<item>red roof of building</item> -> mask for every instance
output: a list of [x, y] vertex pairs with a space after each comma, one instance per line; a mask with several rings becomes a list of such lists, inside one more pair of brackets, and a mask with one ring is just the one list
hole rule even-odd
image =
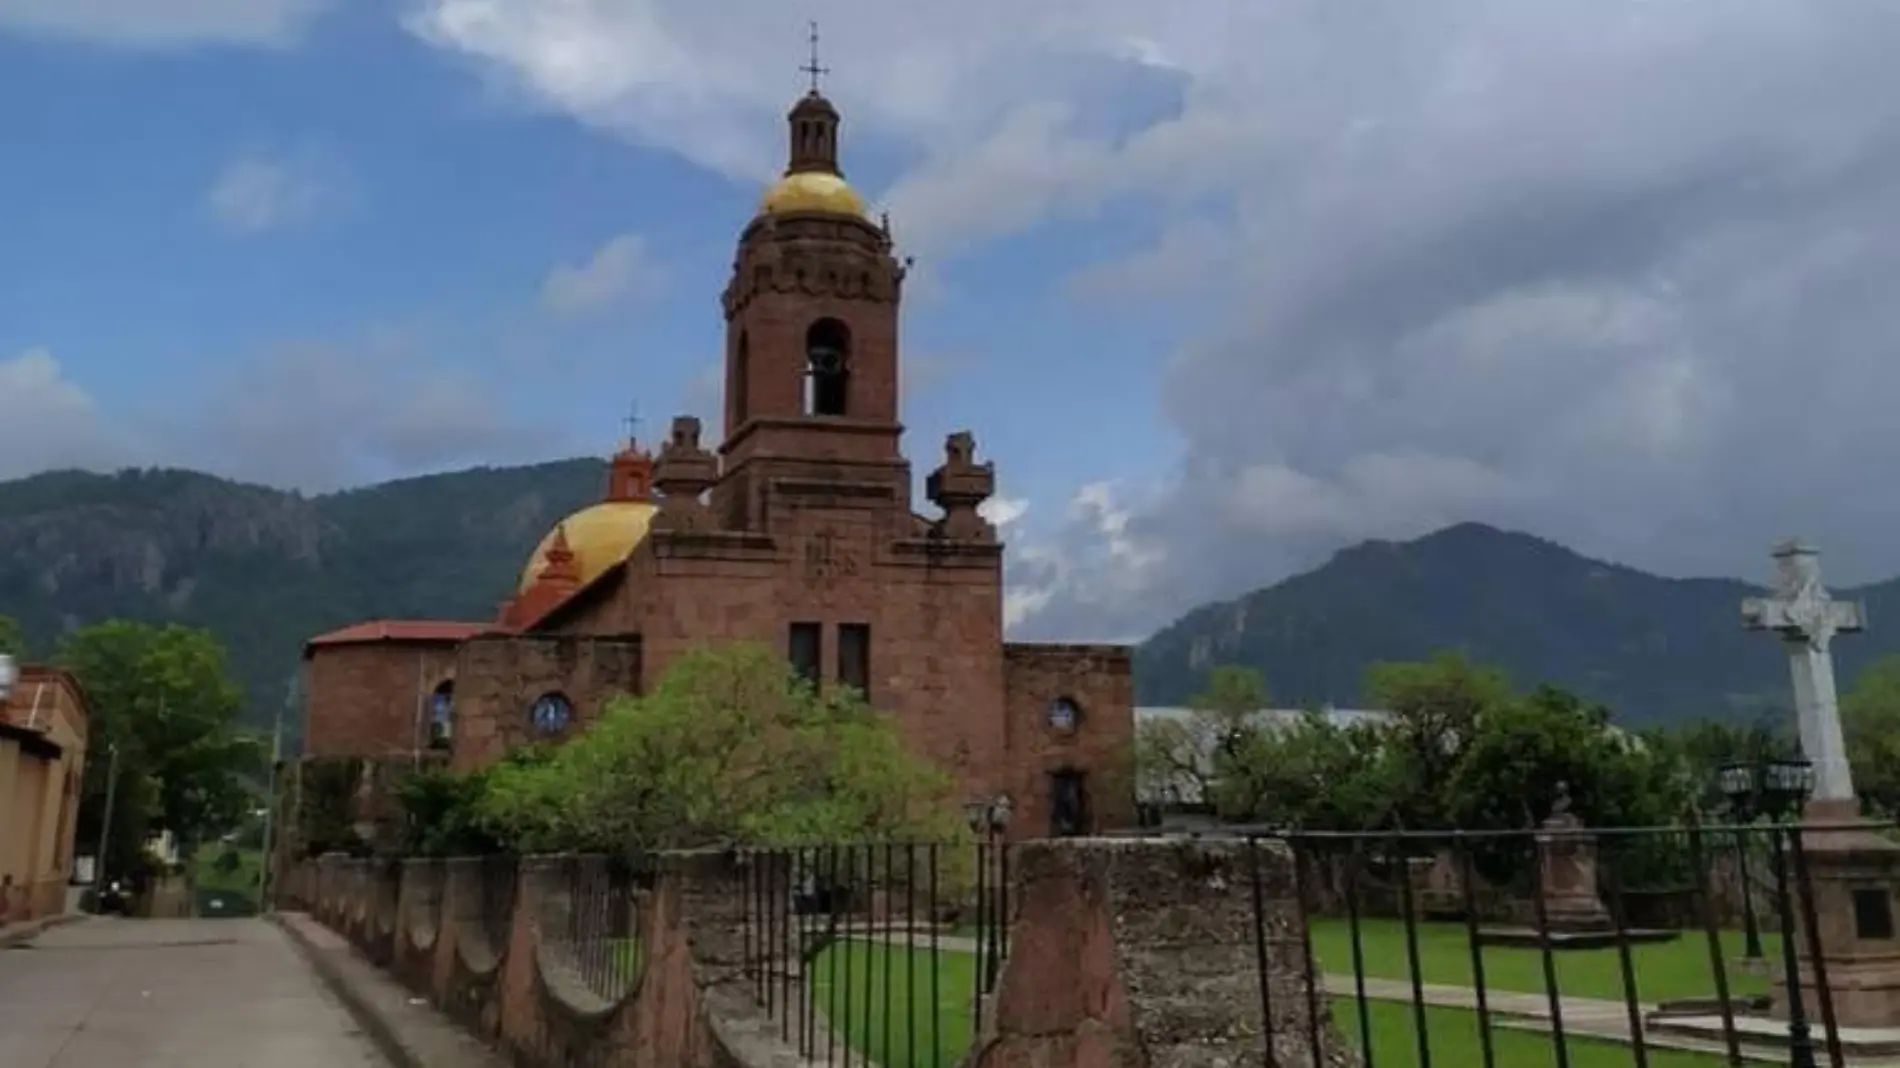
[[383, 642], [456, 643], [489, 629], [492, 624], [450, 621], [414, 620], [372, 620], [355, 624], [311, 638], [306, 643], [306, 651], [312, 647]]
[[66, 688], [73, 698], [72, 708], [82, 720], [76, 727], [84, 734], [90, 714], [87, 696], [77, 677], [65, 670], [52, 665], [27, 663], [18, 665], [19, 674], [14, 692], [5, 699], [0, 699], [0, 722], [12, 721], [20, 724], [31, 718], [31, 705], [34, 698], [28, 695], [27, 688], [29, 684], [50, 684]]

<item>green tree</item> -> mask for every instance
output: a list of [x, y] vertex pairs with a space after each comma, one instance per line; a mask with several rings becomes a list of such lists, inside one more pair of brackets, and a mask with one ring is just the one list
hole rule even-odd
[[543, 759], [498, 765], [488, 774], [478, 804], [484, 826], [509, 846], [524, 851], [617, 851], [736, 844], [783, 845], [877, 837], [949, 840], [966, 833], [950, 777], [907, 750], [894, 724], [850, 693], [823, 697], [799, 680], [785, 659], [760, 645], [740, 644], [689, 652], [673, 664], [650, 694], [616, 700], [590, 728]]
[[96, 840], [104, 814], [108, 780], [117, 763], [108, 868], [119, 872], [136, 859], [147, 835], [171, 831], [185, 856], [205, 837], [235, 827], [249, 806], [250, 794], [241, 777], [256, 771], [262, 758], [256, 740], [237, 731], [240, 693], [227, 675], [223, 650], [208, 631], [180, 626], [112, 620], [77, 630], [62, 643], [58, 659], [84, 686], [91, 715], [88, 759], [85, 772], [79, 828], [82, 844]]
[[1446, 791], [1483, 717], [1506, 706], [1513, 699], [1509, 685], [1501, 671], [1469, 662], [1461, 653], [1444, 652], [1427, 661], [1378, 663], [1368, 669], [1366, 690], [1375, 703], [1391, 716], [1384, 735], [1390, 758], [1396, 761], [1401, 791], [1395, 802], [1396, 816], [1403, 826], [1419, 828], [1453, 827], [1452, 805]]
[[0, 655], [7, 655], [22, 659], [28, 654], [23, 630], [16, 620], [7, 616], [0, 616]]
[[1446, 801], [1455, 826], [1465, 829], [1510, 830], [1527, 828], [1547, 818], [1555, 805], [1559, 783], [1567, 790], [1573, 810], [1586, 824], [1598, 826], [1647, 826], [1681, 819], [1691, 788], [1675, 753], [1613, 728], [1608, 710], [1557, 687], [1545, 686], [1489, 710], [1480, 717], [1447, 786]]
[[[1253, 813], [1257, 807], [1248, 793], [1250, 782], [1238, 755], [1250, 747], [1259, 728], [1257, 714], [1267, 706], [1267, 690], [1259, 673], [1251, 668], [1230, 665], [1214, 667], [1206, 689], [1189, 698], [1189, 713], [1184, 717], [1157, 718], [1141, 723], [1137, 729], [1134, 760], [1141, 793], [1149, 797], [1192, 799], [1194, 804], [1213, 805], [1230, 819]], [[1231, 780], [1224, 788], [1223, 777]]]
[[1370, 830], [1390, 827], [1403, 786], [1395, 751], [1386, 745], [1386, 731], [1373, 724], [1339, 725], [1321, 711], [1307, 711], [1299, 722], [1277, 726], [1264, 725], [1246, 733], [1227, 758], [1217, 794], [1221, 815], [1312, 830]]
[[[478, 855], [499, 850], [502, 844], [482, 825], [482, 807], [493, 768], [462, 775], [443, 768], [428, 768], [404, 778], [395, 790], [405, 815], [404, 852], [411, 855], [440, 857]], [[511, 753], [499, 767], [530, 767], [545, 762], [552, 753], [542, 747], [530, 746]]]
[[1735, 724], [1708, 718], [1649, 735], [1652, 744], [1671, 749], [1681, 761], [1684, 773], [1692, 785], [1692, 802], [1701, 812], [1712, 815], [1724, 814], [1727, 803], [1719, 786], [1719, 771], [1724, 765], [1736, 762], [1758, 764], [1765, 760], [1795, 756], [1799, 750], [1798, 744], [1786, 728], [1765, 719], [1747, 724]]
[[1890, 818], [1900, 814], [1900, 655], [1890, 655], [1873, 662], [1858, 675], [1852, 688], [1842, 701], [1843, 727], [1857, 790], [1866, 806]]

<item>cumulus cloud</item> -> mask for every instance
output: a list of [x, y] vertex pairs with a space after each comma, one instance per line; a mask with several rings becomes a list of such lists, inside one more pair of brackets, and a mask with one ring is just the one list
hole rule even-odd
[[255, 235], [302, 225], [317, 216], [327, 206], [336, 200], [340, 190], [334, 167], [323, 162], [316, 154], [278, 157], [258, 154], [245, 155], [232, 159], [215, 177], [205, 195], [204, 207], [212, 220], [233, 233]]
[[48, 469], [109, 467], [125, 461], [132, 454], [114, 425], [103, 417], [91, 395], [69, 378], [52, 352], [35, 348], [8, 359], [0, 359], [0, 479], [17, 477]]
[[254, 46], [280, 46], [292, 43], [317, 16], [331, 6], [331, 0], [0, 0], [0, 28], [121, 46], [145, 48], [172, 48], [203, 44]]
[[281, 344], [157, 408], [105, 416], [93, 397], [69, 376], [50, 352], [35, 349], [0, 363], [0, 480], [60, 468], [107, 470], [123, 466], [177, 465], [275, 486], [322, 490], [425, 471], [488, 463], [520, 462], [523, 456], [559, 455], [576, 444], [521, 412], [498, 387], [461, 369], [433, 364], [410, 339], [388, 334], [347, 344], [310, 342]]
[[848, 123], [911, 150], [913, 165], [887, 192], [901, 237], [946, 249], [1117, 206], [1159, 223], [1154, 247], [1074, 281], [1078, 294], [1196, 303], [1163, 375], [1162, 407], [1184, 443], [1182, 465], [1166, 487], [1091, 487], [1040, 551], [1020, 551], [1011, 566], [1019, 623], [1029, 636], [1114, 637], [1145, 631], [1198, 600], [1238, 594], [1364, 536], [1410, 536], [1461, 518], [1527, 528], [1592, 552], [1671, 572], [1760, 573], [1765, 544], [1796, 529], [1820, 541], [1843, 578], [1893, 571], [1900, 498], [1881, 491], [1900, 446], [1900, 363], [1883, 350], [1900, 326], [1886, 283], [1900, 266], [1900, 98], [1887, 43], [1900, 38], [1900, 7], [1779, 0], [1665, 4], [1635, 0], [1353, 0], [1218, 0], [1166, 7], [1126, 0], [1044, 5], [814, 0], [796, 13], [764, 0], [707, 5], [664, 1], [412, 0], [409, 26], [553, 108], [738, 176], [771, 169], [802, 18], [822, 20]]
[[619, 304], [627, 304], [648, 297], [658, 290], [664, 277], [661, 265], [652, 259], [639, 235], [627, 232], [609, 239], [584, 263], [556, 266], [544, 282], [541, 295], [543, 304], [549, 311], [562, 316], [578, 316]]
[[232, 477], [314, 490], [472, 464], [520, 462], [523, 456], [550, 455], [573, 443], [514, 404], [502, 388], [462, 367], [434, 362], [413, 338], [391, 332], [351, 342], [282, 343], [207, 386], [200, 400], [161, 426], [160, 446], [183, 462]]

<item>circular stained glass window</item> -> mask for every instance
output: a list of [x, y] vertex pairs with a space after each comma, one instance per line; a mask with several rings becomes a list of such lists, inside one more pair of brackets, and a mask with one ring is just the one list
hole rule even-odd
[[1064, 733], [1074, 731], [1081, 717], [1081, 711], [1075, 701], [1067, 697], [1058, 697], [1049, 704], [1047, 711], [1048, 724], [1053, 729]]
[[542, 696], [534, 702], [530, 714], [531, 724], [536, 734], [543, 736], [554, 736], [565, 732], [571, 722], [573, 709], [570, 701], [563, 694], [551, 693]]

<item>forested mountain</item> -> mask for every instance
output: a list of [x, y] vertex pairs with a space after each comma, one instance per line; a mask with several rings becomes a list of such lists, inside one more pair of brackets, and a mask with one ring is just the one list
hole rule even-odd
[[[606, 475], [603, 461], [582, 459], [525, 467], [472, 469], [312, 497], [186, 471], [54, 472], [0, 484], [0, 614], [19, 618], [34, 652], [45, 655], [65, 631], [102, 618], [171, 619], [211, 627], [226, 644], [255, 725], [267, 724], [281, 701], [305, 637], [371, 616], [490, 619], [534, 544], [558, 518], [598, 498]], [[1467, 523], [1406, 543], [1369, 542], [1343, 550], [1322, 567], [1231, 601], [1200, 607], [1155, 635], [1137, 653], [1137, 686], [1143, 703], [1180, 704], [1216, 663], [1242, 663], [1261, 669], [1277, 703], [1357, 703], [1365, 665], [1378, 660], [1417, 658], [1448, 647], [1501, 666], [1518, 682], [1554, 681], [1609, 704], [1629, 722], [1747, 713], [1785, 702], [1785, 664], [1767, 638], [1741, 631], [1737, 604], [1751, 589], [1737, 580], [1668, 579], [1589, 559], [1542, 539]], [[1876, 624], [1900, 587], [1897, 580], [1854, 592], [1869, 601], [1876, 630], [1838, 643], [1844, 682], [1876, 652], [1900, 649], [1900, 630], [1883, 634]]]
[[[1501, 667], [1521, 686], [1551, 681], [1609, 705], [1624, 722], [1639, 723], [1702, 717], [1749, 717], [1787, 704], [1787, 666], [1770, 638], [1742, 630], [1739, 602], [1758, 590], [1736, 579], [1668, 579], [1582, 556], [1547, 540], [1467, 522], [1408, 542], [1371, 541], [1342, 550], [1322, 567], [1227, 602], [1201, 606], [1153, 636], [1137, 653], [1137, 689], [1143, 703], [1174, 703], [1198, 689], [1209, 668], [1225, 662], [1260, 669], [1276, 704], [1357, 704], [1366, 664], [1382, 660], [1416, 659], [1448, 647]], [[1883, 605], [1897, 603], [1900, 579], [1838, 594], [1867, 600], [1874, 629], [1836, 642], [1842, 686], [1875, 654], [1900, 650], [1900, 630], [1880, 630]]]
[[45, 655], [63, 632], [113, 615], [148, 620], [172, 619], [212, 628], [227, 646], [254, 723], [267, 724], [284, 695], [305, 637], [374, 615], [491, 619], [533, 546], [555, 521], [602, 494], [605, 462], [583, 459], [527, 467], [487, 468], [390, 482], [334, 494], [307, 496], [181, 470], [124, 471], [113, 476], [62, 470], [0, 484], [0, 612], [23, 623], [31, 651]]

